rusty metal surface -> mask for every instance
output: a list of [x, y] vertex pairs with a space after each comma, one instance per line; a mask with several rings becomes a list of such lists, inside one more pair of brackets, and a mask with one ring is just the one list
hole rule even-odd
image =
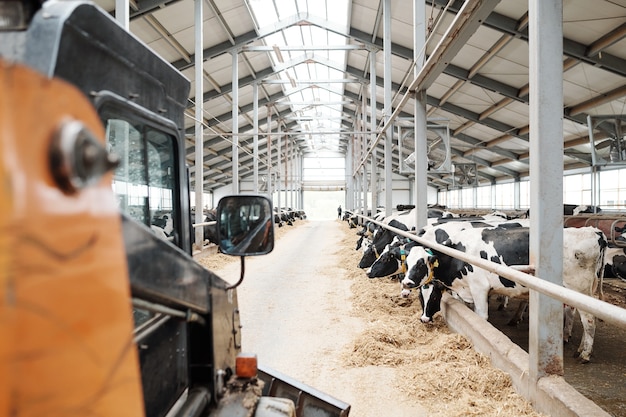
[[605, 234], [609, 243], [609, 246], [620, 247], [626, 247], [626, 240], [620, 239], [622, 233], [616, 232], [615, 227], [622, 228], [626, 227], [626, 217], [622, 216], [595, 214], [586, 215], [584, 214], [579, 214], [575, 216], [565, 216], [564, 221], [564, 227], [579, 227], [592, 226], [602, 230]]
[[350, 409], [350, 405], [317, 390], [279, 372], [266, 367], [262, 369], [259, 365], [259, 378], [265, 382], [265, 386], [263, 390], [263, 395], [275, 397], [281, 397], [291, 399], [296, 405], [296, 417], [348, 417]]

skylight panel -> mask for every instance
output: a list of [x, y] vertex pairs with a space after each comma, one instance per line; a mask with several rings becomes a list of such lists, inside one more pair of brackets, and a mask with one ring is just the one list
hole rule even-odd
[[285, 40], [281, 33], [275, 33], [270, 35], [266, 36], [265, 40], [266, 44], [271, 45], [285, 46], [286, 44]]
[[308, 79], [310, 78], [308, 69], [306, 65], [297, 65], [294, 69], [297, 77], [299, 78], [297, 79]]
[[[285, 45], [284, 38], [279, 34], [273, 34], [267, 36], [265, 39], [266, 46], [267, 45], [273, 46], [276, 45], [280, 47]], [[284, 53], [280, 50], [281, 53], [279, 57], [274, 51], [270, 51], [270, 55], [272, 59], [275, 64], [279, 64], [286, 59], [289, 60], [289, 56]]]
[[308, 13], [323, 19], [327, 19], [327, 15], [326, 11], [327, 5], [325, 0], [318, 0], [312, 1], [310, 0], [307, 2], [308, 6]]
[[294, 46], [303, 44], [303, 42], [300, 28], [296, 26], [292, 26], [282, 31], [285, 37], [287, 44]]
[[275, 9], [273, 0], [249, 0], [251, 8], [254, 12], [255, 16], [260, 27], [265, 27], [273, 24], [278, 21], [278, 17]]
[[336, 65], [344, 67], [343, 66], [343, 64], [345, 60], [345, 52], [343, 51], [328, 51], [328, 57], [329, 61], [336, 63]]
[[303, 44], [306, 45], [314, 45], [313, 39], [311, 35], [311, 26], [307, 26], [309, 27], [301, 27], [301, 35], [303, 40]]
[[343, 27], [346, 28], [348, 27], [348, 1], [326, 0], [328, 15], [324, 17], [330, 21]]
[[293, 15], [297, 14], [296, 4], [295, 4], [294, 0], [275, 0], [276, 7], [278, 10], [279, 15], [278, 18], [280, 19], [284, 19]]
[[[347, 44], [347, 38], [314, 25], [294, 25], [279, 32], [265, 37], [262, 41], [269, 46], [277, 46], [269, 53], [276, 69], [300, 59], [304, 62], [280, 71], [279, 78], [284, 81], [282, 88], [287, 97], [281, 103], [290, 105], [296, 120], [302, 119], [299, 123], [303, 132], [321, 132], [326, 147], [331, 143], [334, 149], [342, 141], [339, 134], [330, 134], [331, 131], [340, 131], [341, 125], [343, 93], [345, 86], [343, 81], [346, 56], [345, 50], [299, 50], [288, 51], [286, 47], [312, 46], [317, 47], [343, 45]], [[333, 27], [348, 28], [349, 3], [345, 0], [248, 0], [251, 9], [261, 29], [270, 28], [277, 25], [281, 19], [287, 19], [299, 13], [305, 14], [322, 22], [327, 21]], [[335, 80], [340, 82], [328, 82]]]
[[309, 101], [314, 101], [314, 98], [312, 90], [309, 88], [310, 89], [306, 89], [301, 92], [302, 96], [304, 102]]
[[343, 73], [333, 68], [328, 68], [328, 72], [329, 78], [340, 79], [338, 78], [343, 78]]
[[313, 45], [327, 45], [328, 43], [328, 35], [327, 37], [328, 32], [327, 30], [317, 27], [311, 27], [310, 30], [311, 37]]

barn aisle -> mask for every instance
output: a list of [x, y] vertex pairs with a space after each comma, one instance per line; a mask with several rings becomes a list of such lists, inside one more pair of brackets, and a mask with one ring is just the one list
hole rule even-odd
[[[396, 377], [394, 368], [373, 366], [358, 368], [348, 368], [342, 364], [342, 356], [349, 344], [365, 328], [366, 323], [352, 314], [350, 281], [343, 266], [346, 249], [341, 246], [345, 224], [336, 220], [308, 221], [297, 223], [285, 231], [277, 229], [279, 235], [273, 252], [264, 256], [246, 258], [246, 273], [243, 283], [238, 289], [239, 305], [241, 313], [243, 351], [256, 352], [260, 362], [352, 405], [350, 416], [365, 417], [395, 416], [418, 417], [428, 415], [416, 398], [405, 398], [395, 389]], [[234, 262], [217, 272], [229, 282], [235, 282], [239, 273], [239, 262]]]
[[[361, 252], [355, 250], [356, 229], [349, 229], [347, 223], [336, 220], [298, 221], [295, 226], [276, 229], [277, 238], [274, 252], [264, 256], [246, 258], [246, 276], [238, 291], [243, 337], [243, 350], [256, 353], [260, 362], [350, 404], [352, 417], [408, 416], [499, 416], [503, 415], [542, 416], [512, 389], [508, 375], [492, 366], [487, 358], [475, 352], [468, 341], [461, 336], [450, 332], [440, 317], [430, 326], [419, 322], [419, 301], [399, 297], [398, 282], [387, 279], [367, 279], [363, 271], [357, 267]], [[228, 258], [226, 264], [206, 265], [228, 281], [234, 284], [240, 276], [238, 258]]]

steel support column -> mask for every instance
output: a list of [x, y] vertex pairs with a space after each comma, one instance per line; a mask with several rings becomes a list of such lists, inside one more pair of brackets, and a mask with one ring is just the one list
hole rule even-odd
[[130, 31], [129, 27], [130, 11], [129, 4], [129, 0], [115, 0], [115, 18], [118, 23], [128, 32]]
[[281, 180], [282, 176], [281, 145], [282, 140], [281, 131], [281, 123], [280, 119], [277, 120], [278, 124], [277, 131], [278, 135], [277, 140], [277, 162], [278, 166], [276, 172], [276, 179], [277, 201], [277, 206], [280, 211], [281, 205], [281, 197], [282, 187]]
[[374, 148], [371, 153], [371, 178], [372, 200], [373, 212], [375, 215], [376, 208], [379, 206], [377, 164], [377, 149], [375, 145], [373, 145], [376, 139], [376, 130], [377, 126], [376, 107], [377, 102], [376, 91], [376, 52], [373, 48], [369, 50], [370, 72], [370, 128], [371, 132], [369, 142]]
[[[194, 169], [195, 175], [195, 223], [200, 223], [204, 221], [203, 210], [203, 182], [204, 178], [203, 171], [203, 122], [204, 118], [203, 97], [203, 47], [203, 0], [195, 0], [195, 60], [194, 64], [196, 81], [195, 84], [195, 165]], [[195, 233], [194, 241], [198, 249], [202, 248], [204, 239], [203, 228], [199, 227], [194, 229]]]
[[[415, 132], [414, 136], [415, 162], [414, 200], [416, 207], [416, 229], [419, 230], [427, 224], [427, 209], [428, 183], [427, 172], [428, 168], [427, 151], [427, 125], [426, 102], [426, 90], [415, 91], [414, 110], [414, 124]], [[414, 59], [415, 63], [414, 74], [416, 78], [423, 67], [425, 61], [426, 21], [426, 11], [425, 0], [415, 0], [413, 5], [414, 41]]]
[[266, 142], [267, 150], [267, 155], [266, 153], [267, 161], [267, 189], [268, 197], [273, 201], [272, 173], [272, 162], [271, 131], [271, 106], [267, 105], [267, 144]]
[[286, 187], [285, 204], [289, 207], [293, 208], [293, 200], [292, 196], [293, 184], [293, 170], [292, 159], [293, 145], [291, 141], [287, 140], [285, 145], [286, 147], [286, 167], [285, 169]]
[[390, 120], [392, 112], [392, 93], [391, 52], [391, 0], [384, 0], [383, 9], [384, 31], [383, 39], [384, 61], [384, 116], [386, 131], [385, 135], [384, 158], [385, 186], [385, 212], [386, 216], [392, 215], [392, 206], [393, 202], [392, 195], [392, 154], [393, 132], [393, 125], [387, 122]]
[[299, 199], [298, 200], [298, 207], [303, 210], [304, 206], [303, 191], [302, 187], [303, 179], [303, 162], [304, 154], [300, 152], [298, 154], [298, 194]]
[[[563, 103], [562, 58], [563, 54], [562, 1], [529, 0], [529, 43], [530, 131], [529, 136], [530, 160], [531, 210], [535, 215], [531, 216], [530, 231], [530, 263], [535, 265], [536, 275], [558, 284], [562, 284], [563, 260], [563, 214], [562, 210], [563, 180]], [[530, 295], [529, 332], [529, 390], [535, 390], [537, 379], [550, 374], [563, 375], [563, 348], [562, 343], [563, 303], [531, 290]]]
[[[366, 133], [367, 127], [367, 113], [366, 109], [367, 99], [366, 89], [363, 88], [362, 100], [361, 121], [361, 130], [364, 134], [360, 135], [360, 140], [362, 144], [363, 153], [361, 157], [362, 159], [366, 157], [365, 153], [367, 148], [367, 137]], [[363, 163], [363, 168], [363, 214], [367, 216], [368, 204], [368, 197], [369, 185], [367, 179], [367, 163]]]
[[239, 165], [238, 150], [239, 116], [239, 107], [238, 105], [239, 99], [238, 95], [239, 91], [238, 66], [238, 51], [236, 50], [231, 51], [232, 57], [232, 134], [233, 132], [232, 141], [232, 190], [233, 194], [239, 194]]
[[292, 147], [293, 169], [293, 178], [291, 182], [292, 191], [291, 192], [293, 196], [293, 203], [295, 207], [299, 209], [302, 208], [298, 204], [298, 191], [297, 186], [298, 182], [298, 150], [296, 147], [295, 142]]
[[285, 172], [284, 176], [285, 178], [285, 205], [293, 208], [293, 202], [291, 197], [292, 185], [292, 178], [293, 174], [291, 157], [292, 159], [292, 145], [288, 138], [286, 138], [285, 147]]
[[259, 86], [256, 81], [253, 85], [253, 153], [253, 192], [258, 195], [259, 191], [259, 178], [258, 174], [259, 168], [259, 146], [258, 142], [259, 134], [259, 123], [258, 92]]
[[347, 146], [345, 162], [345, 169], [346, 189], [344, 194], [345, 196], [345, 208], [348, 210], [354, 210], [354, 182], [353, 178], [354, 166], [354, 155], [353, 142], [349, 139], [347, 143]]

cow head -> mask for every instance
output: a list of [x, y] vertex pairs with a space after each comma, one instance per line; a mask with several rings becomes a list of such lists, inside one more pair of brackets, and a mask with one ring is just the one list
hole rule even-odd
[[367, 268], [371, 266], [375, 261], [378, 257], [379, 253], [377, 248], [375, 244], [370, 244], [364, 252], [360, 261], [358, 265], [359, 268]]
[[365, 236], [361, 236], [357, 241], [356, 247], [355, 250], [359, 250], [361, 248], [364, 237]]
[[435, 270], [439, 264], [439, 260], [437, 256], [432, 254], [429, 249], [421, 247], [414, 247], [411, 252], [417, 252], [417, 259], [414, 265], [410, 269], [405, 277], [402, 281], [403, 292], [415, 288], [419, 288], [419, 297], [423, 312], [420, 320], [425, 323], [430, 322], [434, 314], [439, 311], [443, 288], [443, 285], [435, 279]]
[[387, 246], [381, 255], [374, 262], [367, 272], [368, 279], [369, 278], [387, 277], [397, 273], [402, 272], [402, 256], [406, 257], [404, 250], [398, 247], [391, 247], [391, 245], [387, 245]]
[[430, 283], [434, 276], [434, 269], [438, 264], [438, 258], [430, 252], [430, 250], [420, 246], [416, 246], [411, 251], [411, 257], [416, 259], [415, 263], [411, 266], [402, 282], [402, 287], [405, 289], [412, 289], [417, 288], [426, 283]]
[[425, 284], [420, 287], [419, 296], [420, 303], [422, 307], [422, 315], [420, 319], [423, 323], [427, 323], [431, 322], [434, 315], [435, 314], [440, 311], [441, 302], [444, 286], [439, 281], [435, 280], [429, 284]]
[[620, 279], [626, 281], [626, 256], [622, 255], [617, 255], [613, 257], [613, 263], [612, 267], [614, 275]]

